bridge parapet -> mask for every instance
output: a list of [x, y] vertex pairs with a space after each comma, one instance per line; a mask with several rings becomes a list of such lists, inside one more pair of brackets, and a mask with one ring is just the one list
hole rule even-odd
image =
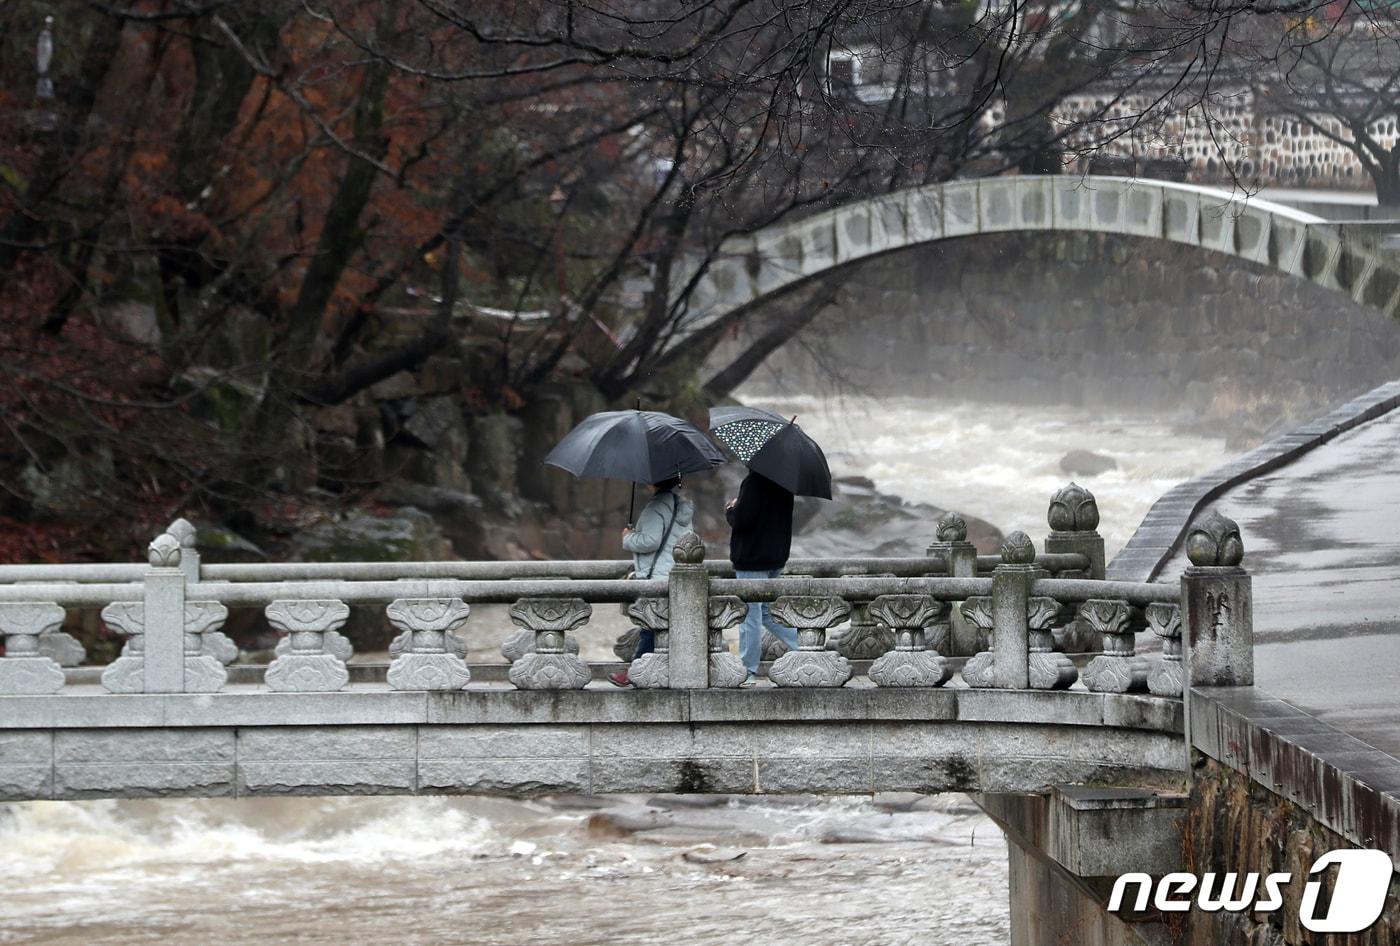
[[[976, 739], [978, 729], [1007, 740], [1013, 757], [1040, 738], [1048, 741], [1029, 753], [1040, 767], [1012, 778], [1009, 759], [993, 753], [986, 778], [968, 774], [939, 750], [938, 776], [920, 781], [918, 790], [1024, 791], [1056, 781], [1171, 778], [1183, 773], [1181, 693], [1190, 667], [1211, 684], [1224, 683], [1223, 665], [1241, 681], [1238, 635], [1248, 630], [1247, 577], [1236, 564], [1204, 565], [1179, 586], [1104, 580], [1092, 543], [1098, 514], [1066, 520], [1063, 490], [1049, 516], [1058, 536], [1083, 550], [1041, 555], [1024, 532], [1009, 535], [988, 574], [963, 548], [955, 522], [939, 530], [945, 555], [846, 563], [845, 568], [875, 574], [840, 574], [841, 564], [793, 563], [819, 573], [746, 580], [706, 561], [703, 542], [688, 534], [677, 548], [675, 569], [664, 581], [616, 578], [613, 563], [546, 563], [553, 575], [539, 576], [533, 562], [514, 578], [497, 563], [425, 563], [427, 576], [407, 577], [395, 565], [355, 564], [352, 579], [328, 577], [323, 566], [265, 566], [228, 578], [198, 562], [191, 531], [176, 525], [153, 541], [136, 581], [126, 566], [100, 566], [64, 583], [45, 565], [39, 582], [27, 583], [23, 566], [0, 571], [0, 630], [7, 642], [0, 664], [0, 797], [62, 797], [50, 752], [90, 730], [159, 728], [172, 761], [198, 740], [192, 730], [308, 727], [340, 759], [345, 739], [375, 739], [376, 726], [413, 726], [418, 741], [435, 726], [521, 726], [520, 740], [546, 738], [538, 727], [560, 725], [592, 747], [607, 726], [634, 727], [637, 741], [670, 717], [692, 724], [753, 726], [807, 740], [817, 721], [845, 721], [858, 730], [892, 718], [961, 724], [946, 730], [952, 745]], [[599, 692], [594, 668], [570, 648], [570, 636], [602, 605], [622, 605], [637, 626], [657, 631], [657, 650], [631, 666], [638, 692]], [[101, 672], [101, 686], [70, 682], [39, 640], [57, 631], [66, 608], [95, 608], [129, 639], [121, 655]], [[799, 632], [798, 648], [772, 663], [769, 687], [740, 690], [746, 673], [723, 637], [758, 602]], [[502, 603], [530, 640], [516, 652], [507, 680], [473, 680], [463, 636], [472, 634], [472, 607]], [[353, 606], [379, 606], [399, 634], [382, 682], [350, 682], [351, 643], [338, 633]], [[220, 630], [232, 609], [257, 608], [285, 638], [259, 682], [229, 682], [228, 666], [237, 651]], [[1135, 652], [1135, 635], [1149, 627], [1170, 643], [1191, 620], [1179, 612], [1192, 588], [1207, 594], [1186, 664], [1171, 647], [1155, 662]], [[888, 647], [867, 668], [827, 640], [860, 607], [888, 639]], [[812, 790], [855, 791], [911, 785], [908, 773], [875, 778], [876, 757], [899, 753], [897, 746], [872, 743], [837, 784], [814, 779]], [[1086, 622], [1105, 644], [1083, 667], [1055, 647], [1055, 634], [1072, 622]], [[799, 790], [798, 776], [755, 778], [743, 789], [730, 760], [707, 790]], [[965, 664], [948, 649], [955, 613], [985, 634], [985, 643]], [[2, 782], [17, 754], [39, 788], [6, 791]], [[671, 767], [659, 782], [642, 779], [609, 790], [680, 790]], [[1228, 530], [1208, 522], [1201, 527], [1227, 560], [1232, 554]], [[334, 792], [348, 783], [310, 774], [297, 790]], [[443, 790], [417, 767], [408, 790]], [[691, 694], [657, 717], [661, 694]], [[877, 726], [879, 739], [911, 739], [907, 731]], [[115, 750], [137, 735], [92, 737]], [[1081, 507], [1093, 497], [1076, 486], [1069, 494]], [[1074, 764], [1043, 765], [1042, 750]], [[1104, 728], [1095, 738], [1065, 726]], [[1220, 588], [1234, 596], [1222, 612]], [[540, 785], [593, 785], [566, 779]], [[979, 703], [975, 693], [1004, 694]]]

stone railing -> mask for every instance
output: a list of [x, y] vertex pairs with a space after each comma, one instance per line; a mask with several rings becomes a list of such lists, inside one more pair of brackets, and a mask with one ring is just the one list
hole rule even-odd
[[[778, 620], [798, 630], [798, 650], [776, 655], [768, 676], [780, 688], [842, 687], [853, 678], [852, 656], [828, 645], [828, 633], [844, 623], [871, 659], [867, 680], [876, 687], [939, 687], [954, 676], [953, 628], [960, 618], [980, 644], [961, 669], [962, 683], [971, 688], [1063, 690], [1079, 684], [1091, 691], [1180, 697], [1186, 677], [1181, 658], [1182, 602], [1200, 618], [1191, 679], [1244, 683], [1250, 680], [1249, 579], [1238, 565], [1242, 551], [1234, 525], [1216, 517], [1191, 533], [1193, 563], [1181, 586], [1105, 581], [1097, 508], [1089, 492], [1071, 484], [1053, 497], [1048, 517], [1052, 530], [1040, 557], [1024, 532], [1008, 535], [998, 557], [977, 557], [957, 516], [945, 517], [927, 557], [918, 559], [794, 560], [783, 578], [739, 581], [727, 567], [705, 562], [705, 545], [692, 533], [678, 543], [674, 570], [666, 580], [625, 580], [625, 562], [499, 562], [200, 565], [193, 528], [181, 519], [150, 544], [146, 565], [0, 566], [0, 631], [6, 643], [0, 662], [0, 696], [60, 693], [68, 685], [61, 665], [81, 658], [81, 646], [60, 632], [68, 608], [99, 608], [106, 625], [128, 637], [121, 655], [101, 672], [101, 686], [110, 693], [210, 693], [225, 689], [237, 648], [220, 632], [232, 608], [261, 608], [269, 626], [285, 635], [259, 686], [269, 691], [334, 691], [348, 686], [351, 643], [339, 633], [354, 606], [383, 606], [386, 620], [398, 631], [383, 684], [390, 690], [459, 690], [472, 685], [464, 641], [474, 604], [506, 605], [518, 630], [505, 644], [509, 682], [521, 690], [580, 690], [595, 678], [569, 634], [589, 622], [595, 605], [622, 605], [635, 625], [657, 631], [657, 651], [633, 663], [630, 676], [640, 689], [734, 688], [744, 681], [745, 671], [723, 640], [752, 604], [767, 602]], [[1082, 669], [1054, 644], [1073, 623], [1087, 628], [1104, 646]], [[1147, 628], [1164, 640], [1163, 653], [1153, 664], [1135, 652], [1136, 634]]]

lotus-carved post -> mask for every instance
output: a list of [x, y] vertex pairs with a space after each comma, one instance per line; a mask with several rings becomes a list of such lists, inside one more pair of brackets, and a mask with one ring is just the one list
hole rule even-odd
[[706, 688], [709, 684], [709, 575], [704, 565], [705, 545], [693, 531], [682, 536], [674, 548], [674, 564], [668, 577], [670, 687], [676, 689]]
[[1076, 553], [1086, 556], [1089, 566], [1082, 576], [1101, 581], [1105, 576], [1105, 562], [1104, 541], [1096, 530], [1100, 520], [1096, 500], [1088, 489], [1072, 482], [1052, 495], [1047, 514], [1047, 520], [1051, 531], [1044, 544], [1046, 553]]
[[[1047, 512], [1047, 521], [1051, 530], [1044, 543], [1046, 553], [1076, 553], [1086, 557], [1088, 568], [1060, 571], [1058, 578], [1087, 578], [1100, 580], [1105, 577], [1104, 540], [1096, 530], [1100, 520], [1096, 499], [1090, 491], [1073, 481], [1051, 496]], [[1078, 615], [1077, 605], [1061, 608], [1061, 619], [1053, 633], [1059, 648], [1067, 652], [1097, 651], [1102, 644]]]
[[349, 607], [340, 600], [275, 600], [265, 608], [265, 614], [272, 627], [287, 635], [285, 652], [279, 645], [279, 653], [269, 666], [264, 678], [266, 685], [274, 691], [299, 692], [319, 692], [340, 690], [348, 681], [348, 672], [343, 657], [328, 650], [326, 637], [343, 626], [350, 614]]
[[843, 622], [851, 615], [850, 605], [837, 596], [781, 596], [773, 603], [769, 612], [779, 621], [797, 630], [798, 649], [784, 654], [770, 666], [769, 677], [774, 684], [784, 687], [840, 687], [850, 679], [852, 673], [848, 661], [838, 653], [825, 649], [827, 629]]
[[894, 648], [874, 661], [869, 670], [869, 677], [876, 685], [884, 687], [939, 687], [951, 677], [952, 671], [941, 655], [927, 648], [926, 633], [929, 628], [946, 622], [950, 606], [927, 595], [909, 594], [894, 594], [877, 597], [870, 605], [870, 614], [892, 630], [894, 637]]
[[143, 691], [150, 693], [176, 693], [184, 691], [184, 621], [186, 578], [180, 566], [182, 555], [180, 540], [164, 532], [149, 544], [148, 551], [149, 569], [145, 572], [142, 617], [144, 624]]
[[[200, 581], [201, 557], [197, 547], [197, 529], [185, 518], [177, 518], [166, 528], [166, 534], [176, 539], [180, 547], [179, 566], [184, 576], [186, 589]], [[239, 651], [237, 645], [220, 630], [207, 630], [202, 637], [202, 654], [215, 658], [225, 665], [233, 663], [237, 658]]]
[[1149, 628], [1162, 640], [1163, 651], [1160, 663], [1151, 671], [1148, 680], [1149, 691], [1157, 696], [1180, 697], [1184, 692], [1184, 673], [1182, 661], [1182, 634], [1180, 609], [1176, 604], [1158, 602], [1149, 604], [1144, 611]]
[[65, 676], [60, 664], [40, 652], [39, 635], [53, 632], [62, 625], [66, 615], [63, 608], [51, 602], [17, 602], [0, 605], [0, 634], [4, 636], [5, 654], [0, 660], [0, 695], [43, 695], [59, 691], [64, 686]]
[[1054, 652], [1052, 626], [1060, 612], [1059, 604], [1052, 598], [1039, 596], [1029, 598], [1028, 625], [1029, 635], [1028, 682], [1031, 689], [1065, 689], [1073, 685], [1078, 677], [1078, 671], [1074, 664], [1065, 654]]
[[668, 687], [670, 680], [669, 655], [669, 598], [640, 598], [627, 607], [627, 615], [639, 629], [651, 629], [655, 636], [655, 649], [631, 662], [628, 671], [628, 677], [633, 685], [642, 689], [656, 689]]
[[387, 676], [390, 687], [397, 690], [455, 690], [464, 688], [470, 680], [470, 672], [463, 657], [448, 651], [446, 640], [448, 634], [466, 623], [470, 614], [470, 606], [460, 598], [404, 598], [395, 600], [386, 607], [386, 615], [393, 626], [403, 632], [411, 632], [408, 647], [392, 659]]
[[1146, 659], [1136, 656], [1132, 608], [1126, 601], [1107, 599], [1089, 599], [1083, 603], [1079, 614], [1102, 639], [1103, 653], [1093, 658], [1084, 668], [1083, 679], [1086, 687], [1092, 691], [1122, 693], [1142, 691], [1146, 689], [1148, 666]]
[[511, 683], [521, 689], [581, 689], [591, 681], [591, 672], [580, 658], [566, 651], [565, 634], [589, 621], [592, 608], [580, 598], [522, 598], [510, 607], [510, 617], [516, 625], [531, 630], [535, 635], [535, 651], [524, 655], [511, 665], [508, 675]]
[[[975, 578], [977, 571], [977, 553], [975, 545], [966, 539], [968, 531], [965, 519], [956, 513], [948, 512], [939, 520], [935, 541], [928, 546], [927, 555], [944, 557], [950, 577]], [[977, 628], [968, 626], [959, 607], [953, 606], [946, 644], [937, 640], [938, 631], [930, 642], [934, 649], [946, 656], [969, 655], [979, 652], [986, 644], [986, 639]]]
[[1183, 653], [1188, 686], [1253, 685], [1252, 580], [1242, 565], [1244, 549], [1238, 525], [1232, 520], [1213, 510], [1190, 525], [1186, 545], [1191, 565], [1186, 568], [1181, 581]]
[[993, 628], [993, 685], [1000, 688], [1027, 688], [1029, 684], [1029, 608], [1031, 583], [1044, 572], [1034, 564], [1036, 554], [1034, 546], [1027, 533], [1016, 531], [1006, 537], [1001, 548], [1002, 563], [993, 570], [991, 605]]
[[724, 631], [739, 624], [745, 618], [749, 606], [736, 596], [717, 596], [710, 599], [708, 611], [709, 643], [709, 685], [713, 688], [738, 688], [747, 677], [747, 671], [740, 657], [729, 650], [723, 638]]

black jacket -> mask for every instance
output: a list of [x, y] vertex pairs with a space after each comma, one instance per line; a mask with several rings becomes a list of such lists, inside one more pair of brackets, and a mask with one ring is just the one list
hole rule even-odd
[[732, 529], [730, 545], [730, 560], [737, 570], [770, 570], [783, 568], [790, 554], [794, 496], [789, 491], [759, 474], [751, 471], [741, 484], [737, 502], [725, 515]]

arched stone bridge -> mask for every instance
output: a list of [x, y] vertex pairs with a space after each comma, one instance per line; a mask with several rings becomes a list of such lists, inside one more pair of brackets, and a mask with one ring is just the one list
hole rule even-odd
[[680, 336], [726, 324], [752, 306], [822, 273], [885, 253], [940, 241], [1006, 231], [1089, 231], [1159, 239], [1217, 251], [1271, 267], [1337, 291], [1393, 317], [1400, 309], [1400, 258], [1381, 244], [1391, 225], [1363, 223], [1337, 223], [1275, 203], [1221, 190], [1171, 182], [1100, 176], [1004, 176], [927, 185], [852, 203], [727, 240], [698, 280], [687, 303]]
[[[1180, 790], [1187, 778], [1182, 695], [1186, 680], [1228, 682], [1249, 658], [1247, 607], [1218, 614], [1222, 595], [1248, 594], [1248, 578], [1236, 567], [1197, 570], [1177, 586], [1104, 580], [1097, 508], [1088, 492], [1071, 484], [1052, 500], [1043, 552], [1023, 532], [1010, 535], [999, 556], [978, 556], [956, 516], [944, 520], [926, 558], [791, 562], [789, 578], [739, 581], [725, 564], [707, 563], [698, 537], [684, 537], [668, 580], [623, 580], [624, 562], [399, 563], [203, 565], [192, 526], [180, 520], [150, 545], [149, 564], [0, 566], [0, 800], [175, 795], [616, 792], [925, 792], [1042, 793], [1066, 783]], [[617, 665], [582, 662], [571, 639], [601, 605], [623, 605], [634, 625], [658, 630], [658, 651], [631, 664], [636, 690], [616, 691], [599, 678]], [[766, 684], [740, 689], [746, 672], [723, 640], [752, 603], [766, 601], [799, 635], [799, 649], [774, 656]], [[255, 608], [285, 638], [267, 667], [236, 665], [237, 649], [220, 630], [232, 609]], [[122, 654], [105, 667], [71, 667], [83, 649], [61, 629], [72, 610], [100, 608], [105, 625], [128, 638]], [[350, 642], [338, 633], [353, 607], [376, 607], [400, 633], [387, 664], [352, 663]], [[467, 640], [478, 635], [471, 608], [506, 604], [517, 630], [500, 649], [510, 663], [467, 664]], [[1075, 661], [1053, 644], [1070, 621], [1086, 626], [1104, 647]], [[1182, 631], [1193, 619], [1209, 627], [1211, 637], [1182, 659]], [[1137, 656], [1135, 637], [1147, 629], [1163, 641], [1161, 656]], [[1206, 523], [1200, 542], [1229, 551], [1222, 523]], [[958, 634], [972, 641], [969, 657], [956, 656]], [[832, 647], [827, 631], [847, 627]]]

